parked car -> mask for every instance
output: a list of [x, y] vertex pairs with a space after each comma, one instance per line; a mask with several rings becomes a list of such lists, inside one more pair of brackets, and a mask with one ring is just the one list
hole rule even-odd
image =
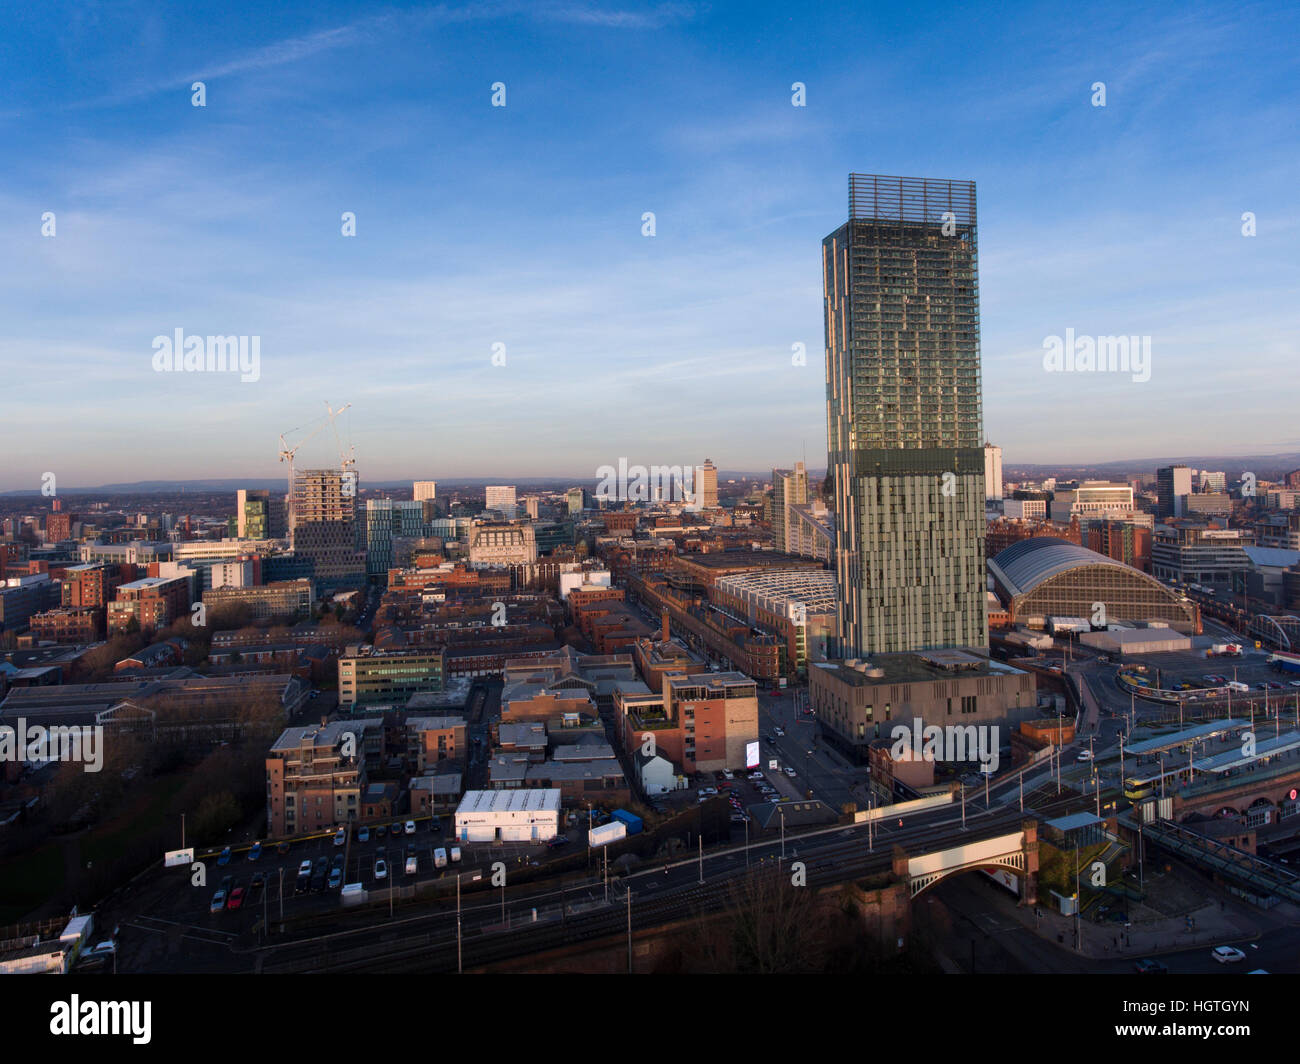
[[367, 843], [370, 839], [370, 830], [368, 826], [363, 826], [358, 829], [357, 836], [358, 843]]
[[1155, 960], [1149, 958], [1145, 958], [1135, 962], [1135, 970], [1140, 974], [1168, 974], [1168, 968], [1163, 964]]
[[250, 848], [248, 855], [249, 862], [256, 861], [261, 857], [262, 847], [260, 840]]
[[405, 874], [409, 876], [417, 874], [418, 868], [418, 859], [414, 856], [407, 856], [405, 863]]
[[566, 835], [556, 835], [547, 841], [546, 845], [550, 848], [558, 848], [568, 844], [569, 840]]
[[253, 875], [250, 887], [250, 891], [261, 889], [265, 883], [265, 874], [260, 871]]
[[444, 848], [439, 848], [434, 851], [434, 860], [435, 868], [445, 868], [447, 864], [447, 852]]
[[394, 822], [391, 826], [390, 830], [393, 837], [397, 837], [402, 835], [404, 831], [404, 826], [402, 822]]
[[235, 889], [228, 895], [227, 906], [228, 910], [236, 910], [241, 908], [245, 897], [245, 892], [243, 886], [233, 888]]
[[388, 871], [386, 862], [382, 856], [376, 859], [373, 869], [374, 878], [377, 880], [387, 879]]
[[210, 904], [210, 912], [215, 913], [223, 911], [226, 904], [227, 895], [225, 890], [219, 889], [214, 894]]
[[1211, 955], [1216, 962], [1221, 963], [1233, 963], [1241, 961], [1245, 959], [1245, 953], [1235, 947], [1225, 946], [1218, 946], [1211, 951]]
[[784, 737], [785, 733], [781, 727], [774, 727], [773, 731], [776, 737]]
[[459, 863], [461, 860], [461, 851], [459, 847], [454, 846], [450, 848], [450, 858], [452, 863]]
[[218, 858], [217, 864], [220, 866], [224, 866], [228, 864], [231, 858], [231, 846], [227, 846], [222, 849]]
[[288, 854], [290, 851], [290, 843], [287, 841], [282, 841], [277, 844], [276, 850], [277, 854], [282, 856]]
[[328, 880], [328, 889], [336, 889], [341, 886], [343, 873], [340, 867], [336, 866], [330, 869]]
[[305, 875], [310, 876], [312, 869], [312, 861], [308, 859], [304, 859], [300, 864], [298, 870], [298, 875], [301, 876]]
[[374, 835], [376, 839], [382, 839], [386, 837], [387, 831], [386, 826], [381, 824], [375, 828]]
[[333, 845], [337, 847], [345, 845], [346, 839], [346, 830], [340, 827], [333, 837]]
[[783, 770], [788, 777], [793, 778], [797, 776], [797, 771], [793, 768], [788, 766]]

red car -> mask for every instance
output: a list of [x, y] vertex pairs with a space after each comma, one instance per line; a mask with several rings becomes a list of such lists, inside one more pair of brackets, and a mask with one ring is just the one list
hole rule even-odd
[[237, 886], [231, 893], [228, 898], [227, 907], [228, 910], [236, 910], [241, 908], [245, 893], [244, 886]]

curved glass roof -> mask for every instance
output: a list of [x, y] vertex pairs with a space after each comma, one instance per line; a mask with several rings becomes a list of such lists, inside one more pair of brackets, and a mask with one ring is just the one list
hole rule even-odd
[[1014, 595], [1020, 595], [1031, 591], [1043, 582], [1063, 573], [1082, 566], [1095, 565], [1115, 566], [1139, 576], [1145, 575], [1121, 562], [1081, 546], [1054, 537], [1038, 536], [1016, 542], [999, 553], [989, 564], [1008, 591]]

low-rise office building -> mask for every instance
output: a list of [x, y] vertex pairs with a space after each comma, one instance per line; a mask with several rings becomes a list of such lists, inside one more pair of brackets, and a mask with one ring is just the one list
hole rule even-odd
[[442, 691], [444, 670], [444, 651], [438, 647], [384, 650], [364, 646], [348, 648], [338, 661], [339, 708], [351, 709], [359, 705], [376, 703], [405, 704], [411, 695]]
[[340, 721], [322, 726], [286, 728], [269, 750], [266, 761], [268, 836], [282, 837], [328, 830], [335, 825], [364, 818], [362, 794], [367, 784], [365, 768], [366, 738], [381, 742], [382, 719]]
[[924, 726], [993, 726], [1005, 731], [1009, 741], [1009, 727], [1036, 713], [1035, 678], [1026, 672], [969, 651], [952, 649], [877, 655], [871, 658], [815, 663], [809, 670], [809, 703], [822, 726], [822, 735], [857, 764], [870, 763], [869, 747], [875, 740], [891, 738], [894, 727], [900, 724], [913, 729], [918, 718]]
[[562, 798], [559, 788], [536, 788], [480, 791], [467, 791], [456, 811], [454, 820], [456, 837], [463, 842], [537, 842], [549, 840], [559, 833]]

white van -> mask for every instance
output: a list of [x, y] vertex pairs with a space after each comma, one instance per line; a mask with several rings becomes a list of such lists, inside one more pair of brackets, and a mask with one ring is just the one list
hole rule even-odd
[[445, 868], [448, 862], [447, 851], [443, 848], [437, 848], [434, 852], [434, 860], [435, 868]]

